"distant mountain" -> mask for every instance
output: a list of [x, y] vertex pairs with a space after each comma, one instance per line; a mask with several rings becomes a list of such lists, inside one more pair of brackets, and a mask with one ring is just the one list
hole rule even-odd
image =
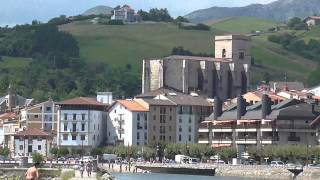
[[82, 15], [92, 15], [107, 14], [111, 14], [111, 13], [113, 10], [113, 8], [108, 6], [104, 6], [100, 5], [102, 6], [97, 6], [92, 8], [85, 11]]
[[198, 10], [184, 16], [190, 20], [190, 21], [195, 22], [202, 22], [214, 20], [229, 17], [239, 17], [244, 16], [261, 18], [266, 19], [270, 19], [278, 21], [286, 21], [293, 17], [297, 17], [304, 18], [308, 16], [316, 14], [320, 14], [320, 0], [279, 0], [265, 5], [259, 4], [254, 4], [243, 7], [234, 7], [230, 8], [226, 7], [213, 7], [206, 9]]

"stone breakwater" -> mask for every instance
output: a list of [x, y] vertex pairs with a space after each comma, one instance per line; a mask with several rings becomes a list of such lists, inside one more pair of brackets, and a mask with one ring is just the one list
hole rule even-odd
[[[256, 166], [252, 165], [244, 165], [246, 166], [238, 165], [234, 166], [224, 165], [220, 165], [216, 166], [216, 176], [225, 176], [242, 177], [251, 178], [268, 179], [272, 179], [272, 180], [276, 179], [283, 180], [292, 179], [292, 173], [289, 172], [286, 167], [275, 167], [259, 165]], [[304, 168], [304, 171], [296, 178], [299, 180], [313, 180], [320, 179], [320, 169], [310, 168]]]

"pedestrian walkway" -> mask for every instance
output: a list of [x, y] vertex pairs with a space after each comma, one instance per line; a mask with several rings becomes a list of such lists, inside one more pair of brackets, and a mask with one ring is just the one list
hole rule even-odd
[[80, 172], [81, 171], [77, 170], [75, 172], [75, 177], [70, 180], [96, 180], [97, 178], [96, 177], [96, 173], [94, 172], [93, 171], [91, 177], [88, 177], [86, 171], [84, 172], [83, 177], [82, 179], [80, 173]]

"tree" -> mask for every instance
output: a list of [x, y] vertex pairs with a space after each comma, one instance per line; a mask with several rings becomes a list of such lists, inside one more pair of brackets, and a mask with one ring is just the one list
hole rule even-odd
[[69, 150], [66, 148], [60, 148], [58, 152], [58, 156], [65, 156], [69, 154]]
[[186, 23], [190, 22], [188, 19], [181, 16], [178, 16], [175, 20], [175, 22], [179, 23], [186, 22]]
[[93, 148], [90, 153], [92, 156], [102, 155], [103, 153], [103, 149], [99, 148]]
[[8, 147], [4, 147], [0, 149], [0, 155], [5, 157], [9, 157], [8, 156], [10, 153], [10, 149]]
[[50, 153], [54, 155], [54, 157], [58, 157], [59, 151], [60, 150], [56, 147], [54, 147], [50, 149]]
[[41, 164], [44, 160], [43, 156], [39, 153], [33, 153], [32, 155], [33, 163], [37, 163]]
[[299, 18], [297, 17], [293, 17], [295, 18], [290, 19], [288, 23], [288, 27], [291, 29], [298, 30], [305, 30], [307, 29], [307, 25]]

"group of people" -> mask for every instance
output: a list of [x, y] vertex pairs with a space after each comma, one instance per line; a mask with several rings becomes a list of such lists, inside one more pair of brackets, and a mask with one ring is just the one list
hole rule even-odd
[[87, 163], [84, 163], [82, 160], [79, 166], [79, 170], [82, 178], [83, 176], [84, 171], [88, 171], [87, 172], [88, 177], [91, 177], [92, 169], [93, 171], [93, 166], [92, 161], [88, 161]]

